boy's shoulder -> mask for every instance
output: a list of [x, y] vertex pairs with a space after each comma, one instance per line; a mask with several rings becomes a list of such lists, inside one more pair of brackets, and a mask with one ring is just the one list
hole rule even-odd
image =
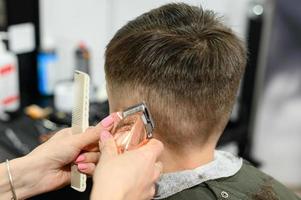
[[200, 199], [204, 200], [219, 199], [244, 200], [254, 199], [255, 200], [301, 200], [294, 193], [289, 190], [283, 185], [277, 181], [273, 178], [267, 175], [251, 165], [245, 160], [240, 170], [234, 175], [230, 177], [217, 179], [204, 182], [198, 185], [191, 188], [185, 190], [165, 199], [168, 200], [189, 200]]

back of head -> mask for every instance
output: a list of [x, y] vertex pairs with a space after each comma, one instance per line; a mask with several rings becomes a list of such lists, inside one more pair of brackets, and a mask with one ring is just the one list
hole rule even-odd
[[166, 145], [177, 148], [183, 143], [201, 145], [213, 136], [219, 137], [227, 122], [234, 103], [240, 80], [244, 71], [246, 59], [246, 52], [242, 43], [234, 33], [220, 22], [213, 12], [184, 4], [168, 4], [148, 12], [131, 21], [119, 30], [107, 46], [106, 54], [105, 69], [109, 95], [113, 110], [121, 109], [133, 103], [145, 101], [150, 109], [156, 126], [155, 132]]

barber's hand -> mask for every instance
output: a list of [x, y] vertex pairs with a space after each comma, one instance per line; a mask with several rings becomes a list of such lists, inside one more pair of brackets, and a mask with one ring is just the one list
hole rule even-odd
[[[14, 186], [18, 199], [26, 199], [35, 195], [57, 189], [70, 183], [71, 176], [70, 169], [73, 162], [77, 163], [80, 170], [81, 171], [89, 174], [94, 172], [95, 166], [99, 158], [99, 140], [101, 131], [108, 130], [110, 126], [112, 126], [114, 120], [109, 116], [96, 126], [88, 129], [83, 134], [73, 135], [72, 136], [71, 129], [64, 129], [55, 134], [52, 138], [35, 149], [27, 155], [10, 161], [10, 166], [11, 172], [14, 182]], [[11, 194], [8, 187], [0, 188], [0, 194], [2, 189], [1, 199], [10, 199], [5, 197], [7, 197]], [[5, 166], [0, 163], [0, 176], [5, 170]]]
[[100, 163], [97, 166], [93, 177], [94, 183], [91, 198], [93, 200], [99, 199], [122, 200], [142, 200], [151, 199], [155, 193], [155, 183], [158, 179], [162, 170], [162, 164], [156, 161], [164, 149], [162, 143], [154, 139], [150, 140], [147, 144], [135, 150], [130, 151], [120, 155], [118, 155], [115, 142], [111, 134], [107, 131], [102, 131], [101, 136], [101, 141], [100, 145], [101, 151]]
[[[61, 130], [57, 133], [49, 140], [32, 151], [31, 153], [26, 156], [31, 159], [33, 163], [36, 167], [36, 171], [41, 176], [33, 177], [32, 184], [35, 184], [40, 189], [44, 192], [53, 190], [68, 184], [70, 183], [70, 164], [74, 162], [80, 153], [87, 148], [92, 148], [94, 143], [95, 145], [99, 139], [101, 127], [91, 127], [81, 134], [76, 135], [72, 135], [70, 128]], [[85, 169], [90, 168], [92, 172], [95, 167], [94, 163], [98, 163], [99, 153], [95, 152], [85, 153], [86, 159]]]
[[84, 173], [92, 176], [94, 172], [95, 168], [95, 163], [97, 163], [99, 159], [100, 154], [99, 151], [100, 151], [99, 146], [99, 135], [102, 130], [104, 130], [111, 131], [114, 126], [115, 123], [117, 118], [119, 118], [117, 114], [118, 113], [114, 113], [108, 116], [99, 123], [96, 128], [97, 128], [98, 140], [94, 143], [85, 148], [86, 151], [81, 153], [76, 159], [75, 162], [78, 166], [78, 170]]

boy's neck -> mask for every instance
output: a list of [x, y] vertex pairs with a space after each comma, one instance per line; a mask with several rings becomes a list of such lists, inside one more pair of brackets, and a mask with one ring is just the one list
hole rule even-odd
[[175, 152], [167, 148], [165, 148], [160, 160], [163, 164], [164, 167], [163, 170], [164, 173], [168, 173], [173, 172], [194, 169], [198, 167], [206, 164], [214, 160], [214, 155], [215, 145], [201, 148], [190, 148], [186, 150], [181, 152], [181, 154]]

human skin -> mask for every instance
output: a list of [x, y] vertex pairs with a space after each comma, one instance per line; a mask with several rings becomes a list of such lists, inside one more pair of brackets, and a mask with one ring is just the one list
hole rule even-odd
[[[181, 147], [181, 152], [173, 146], [169, 146], [160, 136], [160, 135], [165, 133], [159, 132], [161, 133], [155, 132], [153, 133], [154, 137], [164, 143], [164, 150], [162, 154], [159, 159], [163, 163], [164, 167], [163, 172], [166, 173], [181, 171], [186, 170], [193, 169], [206, 164], [210, 162], [214, 159], [214, 153], [218, 139], [223, 131], [218, 127], [210, 136], [204, 144], [198, 145], [187, 143], [183, 143]], [[111, 112], [122, 110], [130, 105], [134, 105], [144, 100], [138, 95], [140, 94], [133, 94], [130, 98], [127, 94], [131, 91], [129, 91], [125, 88], [119, 88], [117, 93], [115, 87], [113, 91], [111, 86], [109, 82], [108, 82], [106, 87], [107, 91], [110, 109]], [[119, 91], [124, 91], [124, 93], [120, 93]], [[182, 134], [185, 135], [185, 133]]]
[[[155, 194], [155, 183], [159, 176], [162, 170], [162, 164], [156, 161], [163, 150], [163, 144], [157, 140], [152, 140], [144, 146], [138, 149], [121, 155], [117, 155], [117, 148], [114, 140], [108, 131], [113, 127], [114, 119], [111, 114], [95, 127], [91, 127], [81, 134], [76, 135], [72, 135], [71, 129], [63, 129], [56, 134], [49, 140], [35, 149], [28, 155], [10, 161], [10, 169], [13, 179], [14, 186], [18, 199], [26, 199], [39, 194], [58, 189], [70, 183], [70, 164], [76, 162], [78, 165], [79, 170], [88, 174], [93, 174], [97, 162], [99, 158], [99, 152], [92, 152], [101, 149], [102, 153], [100, 159], [103, 164], [98, 163], [94, 179], [93, 192], [91, 196], [92, 199], [110, 199], [114, 200], [141, 199], [150, 199]], [[4, 162], [0, 166], [0, 200], [11, 199], [12, 193], [9, 182], [8, 174]], [[114, 191], [117, 185], [119, 187], [118, 191]], [[99, 142], [101, 137], [103, 142]], [[80, 165], [85, 166], [81, 169]], [[145, 177], [151, 177], [146, 179]]]
[[[51, 139], [39, 146], [27, 155], [10, 161], [10, 169], [13, 179], [14, 186], [18, 199], [25, 199], [33, 196], [39, 194], [58, 189], [70, 183], [70, 164], [75, 161], [83, 150], [98, 150], [97, 146], [100, 137], [100, 133], [104, 128], [100, 122], [96, 127], [92, 127], [86, 130], [84, 133], [76, 135], [72, 135], [71, 128], [64, 129], [55, 134]], [[5, 163], [1, 163], [0, 166], [0, 200], [11, 199], [12, 193], [10, 188], [8, 175]], [[85, 157], [78, 165], [82, 164], [86, 166], [84, 170], [88, 173], [93, 173], [96, 163], [99, 157], [99, 153], [95, 152], [81, 154]]]
[[162, 171], [162, 163], [157, 161], [163, 150], [163, 144], [159, 141], [154, 139], [150, 140], [147, 144], [137, 149], [126, 152], [124, 154], [118, 155], [117, 147], [112, 135], [107, 131], [102, 131], [101, 136], [101, 141], [100, 145], [101, 153], [100, 161], [96, 168], [93, 178], [93, 187], [91, 195], [91, 200], [107, 199], [114, 200], [131, 200], [135, 199], [143, 200], [152, 199], [155, 194], [155, 184], [159, 177]]

